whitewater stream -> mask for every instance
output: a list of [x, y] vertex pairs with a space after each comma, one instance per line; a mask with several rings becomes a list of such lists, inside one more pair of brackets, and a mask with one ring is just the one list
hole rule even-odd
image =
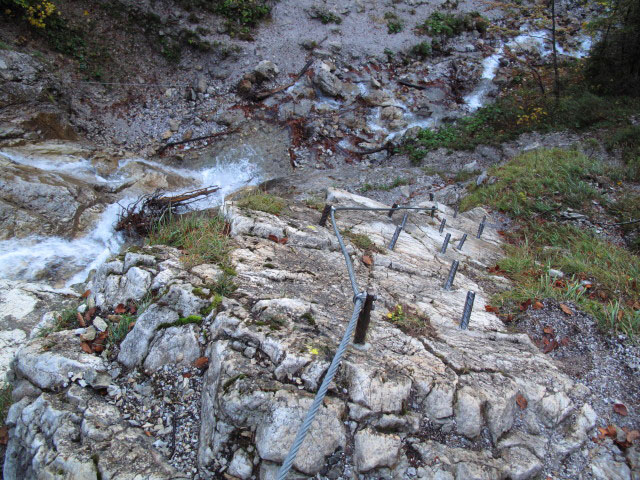
[[[86, 281], [89, 272], [123, 247], [125, 240], [114, 228], [122, 205], [127, 205], [143, 193], [149, 193], [157, 189], [157, 182], [139, 182], [138, 189], [125, 188], [133, 176], [139, 179], [147, 176], [174, 179], [169, 184], [179, 186], [174, 189], [164, 188], [169, 194], [216, 185], [221, 187], [217, 193], [193, 205], [198, 210], [219, 206], [226, 195], [244, 186], [258, 183], [269, 178], [254, 163], [256, 152], [247, 151], [249, 145], [239, 145], [232, 153], [211, 159], [203, 167], [194, 169], [178, 168], [139, 158], [127, 158], [117, 161], [115, 168], [102, 168], [94, 162], [77, 155], [52, 155], [45, 151], [22, 154], [11, 149], [0, 150], [0, 158], [12, 164], [27, 167], [37, 174], [57, 176], [84, 183], [89, 187], [111, 192], [123, 192], [116, 201], [104, 206], [90, 228], [76, 238], [65, 238], [58, 236], [30, 235], [23, 238], [13, 238], [0, 241], [0, 278], [31, 281], [46, 280], [50, 282], [53, 271], [56, 286], [68, 286]], [[476, 87], [464, 98], [466, 111], [473, 112], [487, 103], [497, 88], [493, 82], [505, 53], [505, 49], [536, 51], [543, 57], [551, 54], [548, 32], [536, 31], [522, 34], [505, 43], [497, 45], [493, 53], [482, 60], [480, 78]], [[393, 100], [393, 105], [404, 112], [405, 127], [391, 131], [381, 119], [381, 107], [372, 108], [366, 118], [367, 128], [376, 134], [380, 140], [387, 141], [414, 127], [431, 128], [439, 124], [440, 118], [417, 118], [408, 107], [391, 92], [387, 92]], [[586, 37], [579, 39], [579, 47], [576, 51], [568, 52], [558, 46], [558, 53], [578, 58], [585, 57], [591, 45], [591, 39]], [[343, 105], [334, 99], [322, 98], [315, 102], [317, 108], [339, 110]], [[359, 82], [360, 95], [368, 94], [369, 86]]]

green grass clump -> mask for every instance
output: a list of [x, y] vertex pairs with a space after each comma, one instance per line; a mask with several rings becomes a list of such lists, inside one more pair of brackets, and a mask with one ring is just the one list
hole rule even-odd
[[129, 331], [129, 325], [133, 322], [135, 322], [137, 317], [128, 314], [120, 315], [120, 320], [116, 323], [111, 322], [109, 326], [108, 333], [108, 344], [113, 345], [119, 344], [126, 336]]
[[12, 386], [9, 384], [0, 384], [0, 426], [4, 425], [10, 407], [12, 403]]
[[477, 31], [483, 34], [487, 31], [489, 24], [488, 19], [477, 12], [472, 12], [465, 14], [454, 15], [450, 13], [445, 13], [437, 11], [431, 14], [423, 23], [417, 26], [418, 30], [423, 32], [433, 37], [438, 37], [442, 40], [456, 36], [465, 31]]
[[[497, 296], [492, 303], [509, 308], [529, 299], [554, 298], [560, 300], [571, 300], [595, 317], [603, 328], [624, 332], [630, 336], [640, 333], [640, 327], [634, 307], [640, 299], [640, 258], [627, 250], [607, 242], [590, 231], [556, 221], [556, 211], [569, 207], [588, 212], [592, 200], [604, 201], [598, 191], [589, 184], [589, 179], [606, 171], [603, 165], [577, 152], [554, 149], [528, 152], [517, 157], [507, 164], [492, 169], [490, 173], [499, 179], [494, 185], [473, 188], [471, 193], [460, 202], [463, 210], [479, 205], [486, 205], [508, 214], [514, 219], [518, 228], [511, 236], [513, 244], [506, 247], [507, 256], [497, 264], [514, 282], [514, 288]], [[547, 271], [551, 268], [565, 272], [569, 280], [556, 281], [548, 276]], [[580, 280], [593, 281], [593, 289], [581, 289]], [[611, 308], [617, 302], [616, 322], [611, 322]]]
[[252, 210], [262, 211], [270, 214], [279, 215], [285, 207], [286, 205], [284, 200], [276, 196], [262, 192], [256, 192], [242, 198], [238, 201], [238, 207], [245, 208]]
[[606, 143], [607, 149], [612, 150], [616, 149], [621, 151], [623, 160], [627, 167], [627, 177], [636, 181], [640, 180], [640, 126], [636, 125], [623, 127], [615, 130]]
[[350, 230], [346, 230], [341, 233], [350, 240], [353, 245], [362, 250], [366, 252], [377, 252], [379, 249], [373, 241], [365, 234], [358, 234], [354, 233]]
[[210, 216], [204, 213], [186, 215], [171, 215], [161, 221], [154, 227], [147, 240], [149, 245], [166, 245], [175, 247], [181, 250], [184, 263], [189, 267], [200, 264], [209, 263], [225, 265], [229, 263], [228, 255], [230, 250], [230, 243], [225, 231], [225, 219], [220, 215]]
[[488, 186], [472, 189], [471, 193], [461, 201], [461, 209], [467, 209], [472, 205], [488, 205], [516, 217], [529, 217], [535, 214], [545, 215], [567, 207], [578, 208], [595, 199], [601, 199], [601, 194], [588, 182], [605, 170], [602, 164], [578, 152], [555, 149], [556, 150], [540, 150], [524, 153], [502, 166], [490, 169], [489, 174], [498, 177], [498, 182]]
[[395, 34], [401, 32], [403, 29], [403, 25], [402, 23], [395, 13], [391, 12], [386, 12], [384, 17], [387, 21], [388, 34]]
[[421, 316], [421, 315], [407, 307], [400, 304], [397, 304], [394, 309], [387, 313], [384, 318], [405, 333], [414, 336], [419, 336], [431, 334], [433, 330], [428, 317]]

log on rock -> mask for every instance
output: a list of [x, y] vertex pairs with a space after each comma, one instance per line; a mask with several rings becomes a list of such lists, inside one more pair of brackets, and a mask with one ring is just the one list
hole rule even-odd
[[171, 215], [178, 214], [178, 210], [183, 210], [194, 202], [206, 197], [218, 191], [220, 187], [216, 186], [189, 191], [176, 195], [166, 195], [159, 191], [141, 196], [134, 202], [126, 206], [120, 205], [121, 209], [118, 216], [118, 221], [115, 227], [115, 231], [122, 231], [129, 235], [138, 235], [143, 236], [149, 234], [155, 226]]
[[313, 58], [307, 62], [303, 68], [294, 79], [293, 81], [289, 83], [271, 90], [266, 91], [256, 92], [252, 96], [255, 101], [261, 101], [292, 86], [303, 76], [313, 63]]
[[167, 149], [171, 147], [179, 145], [198, 141], [211, 139], [223, 136], [228, 134], [235, 133], [239, 130], [237, 129], [229, 129], [222, 132], [218, 132], [213, 134], [192, 138], [174, 142], [170, 142], [159, 148], [156, 153], [161, 154]]

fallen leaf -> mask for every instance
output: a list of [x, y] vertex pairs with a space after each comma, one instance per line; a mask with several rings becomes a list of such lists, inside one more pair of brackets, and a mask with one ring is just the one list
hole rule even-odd
[[95, 315], [97, 310], [96, 307], [92, 307], [85, 312], [84, 317], [85, 322], [90, 322], [88, 321], [92, 320]]
[[101, 353], [104, 349], [104, 345], [100, 344], [93, 344], [93, 351], [97, 353]]
[[86, 290], [81, 296], [81, 298], [85, 299], [90, 295], [91, 291], [92, 290]]
[[533, 309], [535, 310], [539, 310], [543, 308], [544, 306], [541, 301], [536, 300], [533, 304]]
[[118, 304], [114, 310], [114, 313], [118, 314], [122, 314], [126, 312], [126, 308], [125, 305], [121, 303], [122, 304]]
[[363, 263], [368, 266], [372, 266], [373, 264], [373, 260], [371, 256], [367, 255], [363, 255], [362, 260]]
[[559, 343], [555, 340], [551, 340], [548, 345], [544, 348], [543, 353], [547, 354], [548, 353], [549, 353], [558, 347]]
[[134, 325], [135, 327], [136, 322], [134, 321], [133, 321], [129, 323], [128, 328], [129, 330], [133, 329]]
[[186, 372], [182, 374], [183, 378], [191, 378], [193, 374], [189, 372]]
[[633, 443], [636, 439], [640, 438], [640, 431], [636, 430], [632, 430], [627, 433], [626, 439], [628, 443]]
[[564, 336], [560, 342], [560, 345], [565, 346], [567, 346], [569, 343], [569, 339], [566, 335], [565, 338]]
[[627, 416], [628, 412], [627, 408], [624, 404], [620, 403], [615, 403], [613, 406], [613, 411], [618, 414], [622, 416]]
[[207, 367], [209, 362], [209, 358], [207, 357], [200, 357], [194, 361], [194, 366], [197, 368], [203, 368]]
[[81, 342], [81, 346], [82, 350], [86, 353], [93, 353], [93, 351], [90, 345], [86, 342]]
[[288, 240], [287, 236], [282, 238], [281, 237], [278, 241], [279, 244], [287, 244]]
[[610, 425], [607, 427], [607, 431], [606, 435], [612, 437], [616, 437], [617, 435], [617, 431], [615, 425]]
[[153, 436], [152, 435], [151, 432], [145, 430], [144, 432], [146, 436], [147, 435], [149, 437]]
[[272, 234], [269, 234], [267, 238], [272, 241], [278, 243], [278, 237]]
[[82, 314], [78, 312], [77, 311], [77, 316], [76, 316], [78, 323], [80, 327], [86, 327], [86, 323]]
[[554, 330], [553, 327], [549, 326], [545, 326], [543, 329], [543, 332], [546, 334], [552, 335], [554, 334]]
[[532, 304], [532, 302], [531, 298], [520, 304], [520, 310], [524, 312], [525, 311], [526, 311], [528, 307]]
[[569, 316], [573, 316], [574, 312], [566, 305], [564, 304], [560, 304], [560, 307], [563, 312], [567, 315]]
[[130, 304], [129, 307], [129, 312], [131, 315], [135, 315], [137, 311], [137, 306], [134, 304]]
[[495, 313], [499, 313], [499, 308], [494, 306], [489, 305], [485, 305], [485, 310], [488, 312]]
[[526, 399], [523, 395], [519, 394], [517, 394], [516, 398], [516, 402], [522, 411], [523, 410], [527, 408], [528, 403]]
[[0, 427], [0, 445], [7, 445], [8, 441], [8, 426], [4, 426]]
[[623, 309], [619, 309], [617, 315], [617, 319], [618, 321], [622, 321], [623, 317], [624, 317], [624, 313]]

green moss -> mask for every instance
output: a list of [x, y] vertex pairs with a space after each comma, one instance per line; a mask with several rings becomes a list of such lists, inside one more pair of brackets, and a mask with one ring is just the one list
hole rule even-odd
[[305, 313], [299, 318], [309, 324], [311, 326], [315, 327], [316, 325], [316, 321], [314, 317], [310, 311], [309, 311]]
[[379, 252], [379, 247], [365, 234], [358, 234], [354, 233], [350, 230], [346, 230], [341, 233], [351, 241], [353, 245], [362, 250], [366, 252]]
[[172, 327], [188, 325], [189, 324], [201, 324], [203, 319], [201, 315], [191, 315], [187, 317], [182, 317], [174, 322], [163, 323], [159, 325], [158, 329], [164, 329]]
[[198, 297], [202, 299], [207, 299], [211, 297], [212, 293], [210, 292], [205, 292], [202, 288], [198, 287], [192, 289], [192, 293]]
[[244, 379], [248, 375], [244, 374], [238, 374], [231, 377], [223, 383], [223, 393], [227, 393], [230, 388], [238, 381]]
[[223, 300], [222, 296], [218, 294], [217, 293], [214, 297], [213, 301], [211, 302], [209, 306], [203, 308], [200, 312], [203, 316], [204, 317], [208, 316], [211, 312], [215, 311], [217, 312]]

